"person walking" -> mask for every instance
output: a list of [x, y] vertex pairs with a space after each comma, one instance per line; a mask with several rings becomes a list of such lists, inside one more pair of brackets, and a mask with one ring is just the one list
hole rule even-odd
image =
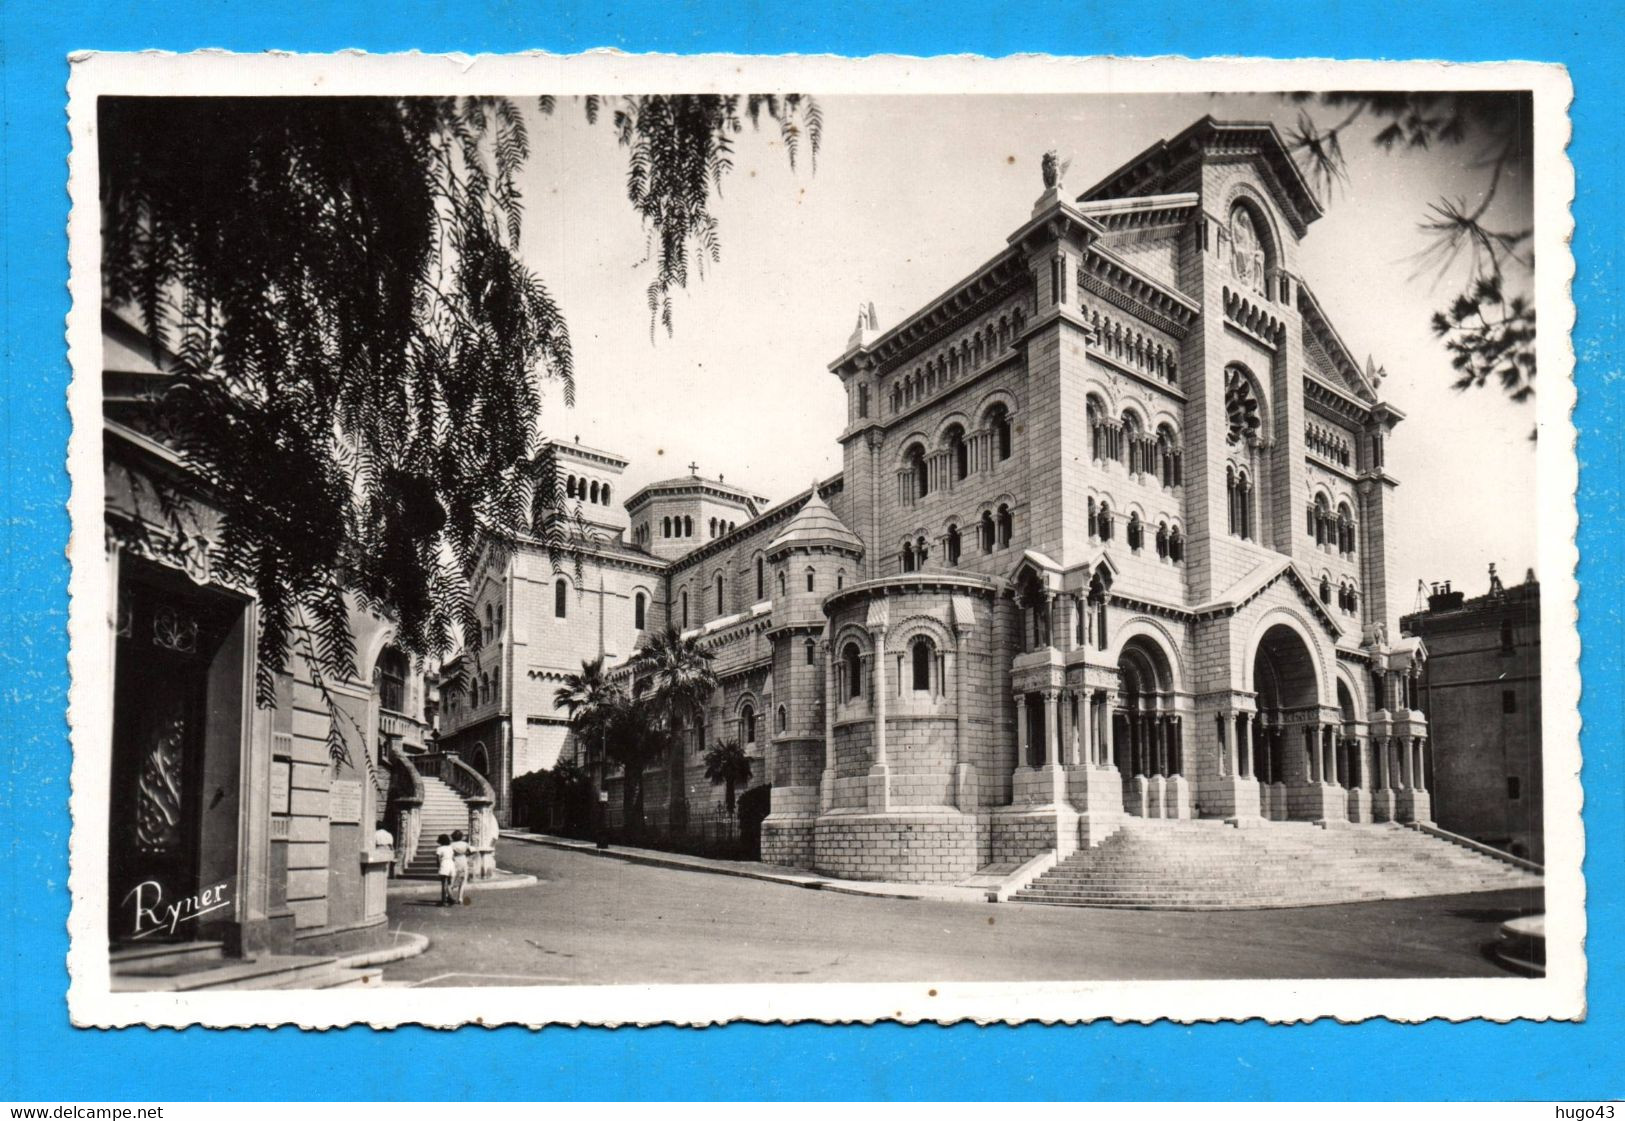
[[451, 837], [445, 834], [440, 834], [437, 839], [438, 843], [435, 853], [441, 888], [440, 906], [448, 906], [452, 904], [452, 885], [456, 867]]
[[451, 837], [451, 847], [454, 867], [451, 893], [455, 902], [467, 905], [466, 889], [469, 876], [472, 847], [465, 839], [462, 830], [455, 830]]

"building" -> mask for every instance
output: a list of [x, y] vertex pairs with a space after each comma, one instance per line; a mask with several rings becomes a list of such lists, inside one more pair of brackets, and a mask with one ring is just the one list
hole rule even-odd
[[1436, 818], [1443, 828], [1538, 862], [1544, 862], [1539, 585], [1532, 570], [1522, 583], [1506, 589], [1491, 564], [1487, 593], [1468, 600], [1447, 583], [1434, 586], [1423, 611], [1402, 618], [1401, 631], [1425, 641], [1430, 655], [1420, 682], [1420, 696], [1434, 730], [1436, 748], [1430, 776]]
[[[421, 742], [421, 723], [409, 710], [423, 699], [403, 658], [389, 646], [389, 625], [359, 610], [351, 612], [363, 677], [319, 685], [297, 654], [276, 680], [274, 706], [256, 706], [256, 602], [251, 590], [226, 582], [210, 563], [220, 525], [209, 490], [165, 443], [151, 409], [175, 361], [114, 308], [103, 315], [106, 530], [109, 586], [116, 590], [108, 619], [113, 650], [109, 774], [108, 931], [115, 973], [134, 971], [131, 983], [140, 988], [142, 968], [156, 968], [155, 943], [218, 944], [224, 956], [328, 954], [365, 947], [387, 939], [384, 899], [390, 857], [373, 846], [389, 787], [389, 743]], [[163, 923], [173, 905], [182, 919]]]
[[983, 867], [1093, 845], [1132, 818], [1351, 823], [1428, 821], [1429, 729], [1416, 694], [1427, 651], [1419, 639], [1388, 637], [1393, 479], [1384, 468], [1384, 446], [1404, 415], [1382, 397], [1382, 369], [1351, 354], [1297, 264], [1298, 246], [1321, 210], [1272, 125], [1202, 119], [1074, 196], [1064, 189], [1052, 158], [1029, 220], [990, 247], [986, 263], [886, 330], [867, 309], [830, 369], [847, 397], [841, 473], [770, 509], [746, 489], [693, 474], [644, 488], [613, 509], [626, 459], [569, 445], [550, 445], [589, 523], [579, 571], [523, 546], [484, 574], [482, 610], [498, 640], [480, 648], [475, 699], [447, 702], [447, 735], [467, 744], [499, 791], [514, 775], [549, 765], [570, 742], [551, 691], [588, 656], [624, 666], [645, 633], [672, 625], [713, 651], [722, 684], [679, 758], [645, 779], [650, 817], [674, 820], [719, 798], [703, 776], [702, 753], [720, 738], [738, 738], [772, 788], [762, 858], [846, 877], [956, 881]]

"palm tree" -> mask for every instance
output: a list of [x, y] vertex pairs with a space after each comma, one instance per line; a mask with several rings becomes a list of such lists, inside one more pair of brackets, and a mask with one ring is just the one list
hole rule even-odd
[[601, 656], [590, 660], [583, 660], [581, 673], [566, 675], [554, 695], [555, 706], [564, 710], [570, 715], [570, 722], [579, 739], [590, 747], [596, 746], [602, 756], [604, 733], [615, 709], [626, 700], [624, 690], [605, 673], [604, 660]]
[[664, 756], [675, 743], [654, 703], [644, 698], [628, 698], [623, 695], [610, 711], [605, 728], [604, 739], [606, 760], [623, 767], [623, 809], [626, 829], [635, 833], [642, 829], [644, 814], [642, 777], [646, 768]]
[[737, 788], [749, 782], [752, 776], [753, 761], [736, 741], [730, 740], [719, 743], [707, 752], [704, 759], [706, 776], [712, 783], [725, 785], [725, 811], [731, 816], [735, 810]]
[[692, 721], [697, 723], [706, 702], [717, 687], [718, 679], [712, 666], [713, 654], [699, 647], [695, 635], [684, 636], [675, 627], [667, 627], [639, 654], [635, 669], [647, 699], [669, 742], [677, 748], [673, 764], [674, 810], [680, 810], [685, 800], [681, 769], [680, 729]]

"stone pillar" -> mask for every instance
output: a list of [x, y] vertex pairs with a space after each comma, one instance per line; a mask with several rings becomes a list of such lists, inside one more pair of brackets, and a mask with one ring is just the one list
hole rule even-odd
[[872, 764], [868, 774], [867, 805], [870, 812], [885, 812], [889, 810], [889, 771], [886, 748], [886, 723], [888, 692], [886, 677], [886, 659], [885, 642], [887, 627], [874, 625], [871, 629], [873, 651], [874, 723]]
[[836, 753], [834, 739], [835, 711], [839, 701], [837, 677], [837, 656], [833, 643], [826, 639], [823, 643], [825, 664], [824, 715], [824, 763], [820, 786], [820, 811], [826, 814], [833, 806], [836, 779]]
[[1030, 751], [1029, 709], [1026, 695], [1018, 692], [1013, 695], [1013, 700], [1017, 714], [1016, 725], [1017, 740], [1014, 770], [1018, 772], [1029, 765]]
[[1250, 780], [1254, 778], [1254, 766], [1252, 754], [1252, 733], [1253, 719], [1247, 712], [1237, 714], [1237, 777]]
[[1058, 690], [1047, 688], [1042, 693], [1044, 712], [1044, 741], [1040, 758], [1040, 766], [1057, 766], [1059, 762], [1058, 743]]
[[967, 649], [969, 636], [967, 629], [959, 628], [955, 632], [954, 678], [955, 684], [956, 737], [955, 748], [954, 793], [955, 805], [964, 812], [974, 809], [977, 801], [975, 768], [969, 761], [967, 696]]

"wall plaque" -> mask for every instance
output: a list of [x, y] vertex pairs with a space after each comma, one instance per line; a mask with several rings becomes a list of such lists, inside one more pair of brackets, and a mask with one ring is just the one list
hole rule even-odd
[[361, 818], [362, 804], [362, 783], [354, 780], [334, 780], [330, 787], [329, 819], [331, 823], [359, 823]]
[[273, 815], [285, 815], [290, 813], [291, 805], [291, 760], [274, 759], [271, 766], [270, 783], [270, 810]]

